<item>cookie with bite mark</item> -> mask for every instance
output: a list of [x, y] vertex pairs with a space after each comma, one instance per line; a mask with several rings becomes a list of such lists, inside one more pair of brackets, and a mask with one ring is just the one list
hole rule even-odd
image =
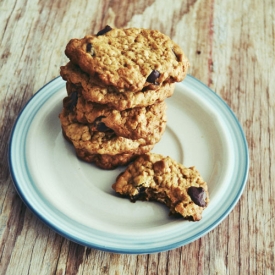
[[168, 156], [166, 157], [159, 154], [148, 153], [138, 157], [135, 161], [128, 166], [125, 171], [118, 176], [112, 187], [119, 194], [129, 197], [132, 202], [138, 200], [157, 201], [165, 204], [170, 209], [170, 213], [180, 215], [184, 218], [189, 220], [198, 221], [202, 218], [202, 213], [209, 203], [209, 196], [207, 183], [203, 179], [195, 167], [190, 167], [188, 168], [177, 162]]

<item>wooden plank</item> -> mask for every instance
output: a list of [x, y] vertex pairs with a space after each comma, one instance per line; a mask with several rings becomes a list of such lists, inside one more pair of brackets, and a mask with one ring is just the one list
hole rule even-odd
[[[274, 242], [275, 176], [273, 167], [275, 142], [275, 61], [275, 8], [272, 0], [262, 1], [251, 0], [233, 1], [212, 0], [208, 1], [196, 0], [180, 1], [172, 0], [168, 2], [163, 0], [116, 1], [67, 1], [5, 0], [0, 2], [0, 77], [1, 81], [0, 100], [0, 153], [2, 157], [0, 161], [0, 274], [177, 274], [275, 274], [274, 260], [275, 250]], [[191, 63], [190, 73], [209, 86], [226, 101], [235, 113], [245, 131], [250, 151], [250, 170], [248, 183], [240, 200], [232, 212], [219, 226], [197, 241], [175, 250], [148, 255], [120, 255], [84, 247], [67, 240], [47, 227], [26, 208], [17, 194], [11, 180], [7, 163], [8, 143], [13, 123], [23, 106], [34, 93], [47, 82], [59, 75], [59, 67], [68, 61], [64, 53], [65, 47], [70, 38], [83, 36], [88, 33], [95, 33], [107, 24], [117, 27], [141, 27], [157, 29], [172, 37], [184, 50]]]

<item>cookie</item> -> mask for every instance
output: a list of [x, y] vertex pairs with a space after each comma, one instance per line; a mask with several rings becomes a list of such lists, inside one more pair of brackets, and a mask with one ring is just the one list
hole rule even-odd
[[[153, 144], [159, 141], [164, 132], [166, 125], [166, 104], [164, 101], [159, 103], [145, 107], [139, 107], [120, 111], [110, 108], [109, 106], [85, 101], [81, 94], [77, 94], [78, 98], [76, 100], [74, 92], [71, 96], [64, 99], [64, 105], [71, 104], [75, 105], [74, 109], [77, 121], [83, 124], [94, 124], [95, 128], [99, 128], [106, 127], [112, 129], [116, 135], [132, 139], [145, 139], [147, 143]], [[73, 103], [71, 102], [77, 100], [78, 101]]]
[[169, 157], [165, 157], [161, 155], [152, 153], [148, 153], [140, 156], [134, 162], [129, 165], [125, 171], [118, 176], [116, 181], [112, 186], [114, 190], [122, 195], [130, 197], [131, 201], [142, 200], [149, 200], [162, 202], [168, 206], [171, 214], [178, 214], [187, 219], [198, 221], [202, 218], [202, 213], [209, 203], [208, 185], [202, 178], [197, 170], [193, 167], [187, 168]]
[[100, 154], [92, 154], [88, 153], [85, 149], [76, 149], [76, 154], [78, 158], [86, 162], [93, 163], [98, 167], [104, 169], [109, 170], [114, 169], [119, 166], [124, 166], [128, 164], [140, 155], [149, 152], [153, 147], [153, 145], [147, 145], [145, 146], [140, 146], [137, 150], [133, 151], [130, 153], [126, 153], [114, 155]]
[[167, 83], [155, 90], [145, 89], [141, 91], [133, 92], [128, 91], [126, 92], [122, 92], [110, 86], [100, 86], [97, 84], [97, 80], [85, 73], [77, 66], [76, 66], [70, 62], [65, 66], [61, 66], [60, 74], [65, 81], [67, 81], [66, 86], [68, 94], [76, 91], [81, 93], [85, 100], [91, 102], [108, 105], [110, 107], [116, 109], [120, 111], [131, 108], [137, 107], [141, 107], [151, 105], [164, 100], [169, 97], [173, 95], [175, 84], [171, 84]]
[[82, 124], [76, 121], [74, 113], [67, 110], [63, 108], [63, 109], [59, 116], [63, 133], [68, 140], [73, 144], [76, 150], [83, 150], [87, 154], [98, 154], [115, 155], [119, 154], [136, 152], [141, 146], [148, 146], [151, 148], [150, 144], [146, 144], [145, 140], [141, 139], [135, 140], [128, 139], [117, 135], [110, 129], [95, 130], [93, 129], [94, 125]]
[[[113, 169], [119, 166], [127, 165], [131, 161], [141, 154], [147, 153], [152, 149], [154, 145], [147, 145], [143, 146], [139, 146], [138, 148], [127, 153], [120, 153], [115, 155], [94, 153], [95, 154], [91, 154], [90, 150], [86, 146], [80, 147], [82, 146], [74, 146], [76, 154], [78, 158], [86, 162], [93, 163], [100, 168], [105, 169]], [[75, 122], [76, 122], [74, 113], [69, 110], [75, 104], [73, 99], [65, 98], [64, 100], [66, 109], [63, 109], [63, 111], [60, 115], [60, 119], [61, 121], [63, 134], [66, 139], [71, 143], [75, 145], [74, 141], [68, 131], [68, 128], [64, 125], [70, 125]]]
[[79, 65], [80, 68], [89, 75], [98, 77], [104, 86], [113, 86], [126, 91], [140, 91], [145, 87], [149, 86], [151, 90], [156, 90], [165, 83], [172, 83], [182, 81], [186, 75], [189, 64], [181, 48], [167, 36], [156, 30], [151, 30], [139, 28], [118, 29], [114, 29], [107, 27], [96, 35], [88, 35], [81, 39], [71, 39], [66, 47], [65, 53], [70, 60], [75, 64]]

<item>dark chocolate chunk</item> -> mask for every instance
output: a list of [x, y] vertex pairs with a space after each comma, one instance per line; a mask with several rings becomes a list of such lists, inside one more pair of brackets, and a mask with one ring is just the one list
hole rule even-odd
[[91, 52], [92, 46], [92, 44], [91, 43], [87, 43], [86, 46], [86, 52]]
[[153, 164], [153, 169], [155, 173], [160, 172], [162, 172], [164, 170], [165, 166], [165, 162], [162, 160], [158, 161]]
[[87, 43], [86, 46], [86, 52], [91, 54], [92, 57], [93, 55], [94, 57], [95, 53], [92, 43]]
[[140, 194], [145, 192], [146, 188], [147, 187], [142, 186], [138, 186], [137, 189], [138, 190]]
[[201, 187], [196, 187], [192, 186], [190, 187], [189, 187], [187, 192], [188, 194], [196, 205], [203, 207], [206, 206], [205, 197], [206, 195], [204, 189]]
[[106, 25], [104, 29], [100, 30], [96, 35], [97, 36], [103, 35], [113, 29], [108, 25]]
[[143, 186], [139, 186], [136, 188], [138, 192], [139, 193], [135, 195], [131, 197], [130, 198], [131, 202], [135, 202], [137, 200], [144, 200], [146, 196], [146, 193], [145, 192], [147, 188]]
[[153, 70], [149, 76], [147, 78], [147, 82], [151, 83], [155, 85], [156, 85], [160, 84], [156, 81], [159, 77], [160, 75], [160, 72], [156, 70]]
[[106, 124], [101, 121], [103, 117], [104, 118], [105, 117], [101, 116], [99, 117], [93, 122], [93, 126], [92, 129], [93, 131], [106, 132], [112, 129], [110, 129], [110, 128], [105, 125]]
[[78, 97], [78, 93], [75, 91], [71, 93], [69, 97], [65, 98], [67, 99], [64, 103], [66, 104], [63, 106], [71, 111], [73, 111], [77, 103]]

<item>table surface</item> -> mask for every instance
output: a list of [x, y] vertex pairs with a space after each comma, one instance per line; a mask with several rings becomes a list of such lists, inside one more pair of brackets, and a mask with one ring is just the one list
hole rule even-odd
[[[260, 1], [252, 0], [211, 1], [195, 0], [182, 1], [178, 0], [158, 0], [103, 1], [97, 0], [85, 1], [1, 0], [0, 5], [0, 31], [1, 37], [0, 58], [0, 77], [1, 81], [0, 102], [0, 153], [2, 157], [0, 163], [0, 274], [169, 274], [234, 274], [275, 274], [274, 261], [275, 221], [274, 217], [275, 201], [275, 169], [271, 166], [275, 159], [275, 5], [273, 0]], [[168, 35], [183, 48], [191, 64], [189, 73], [200, 80], [212, 89], [226, 101], [238, 118], [245, 132], [250, 152], [250, 164], [249, 175], [246, 187], [239, 201], [233, 210], [220, 225], [201, 238], [189, 244], [170, 251], [145, 255], [120, 255], [81, 246], [66, 239], [56, 233], [37, 218], [24, 204], [16, 192], [10, 176], [7, 159], [9, 138], [14, 121], [25, 104], [40, 87], [59, 75], [59, 67], [68, 61], [63, 51], [69, 39], [82, 37], [86, 34], [95, 33], [107, 24], [114, 27], [140, 27], [157, 29]]]

